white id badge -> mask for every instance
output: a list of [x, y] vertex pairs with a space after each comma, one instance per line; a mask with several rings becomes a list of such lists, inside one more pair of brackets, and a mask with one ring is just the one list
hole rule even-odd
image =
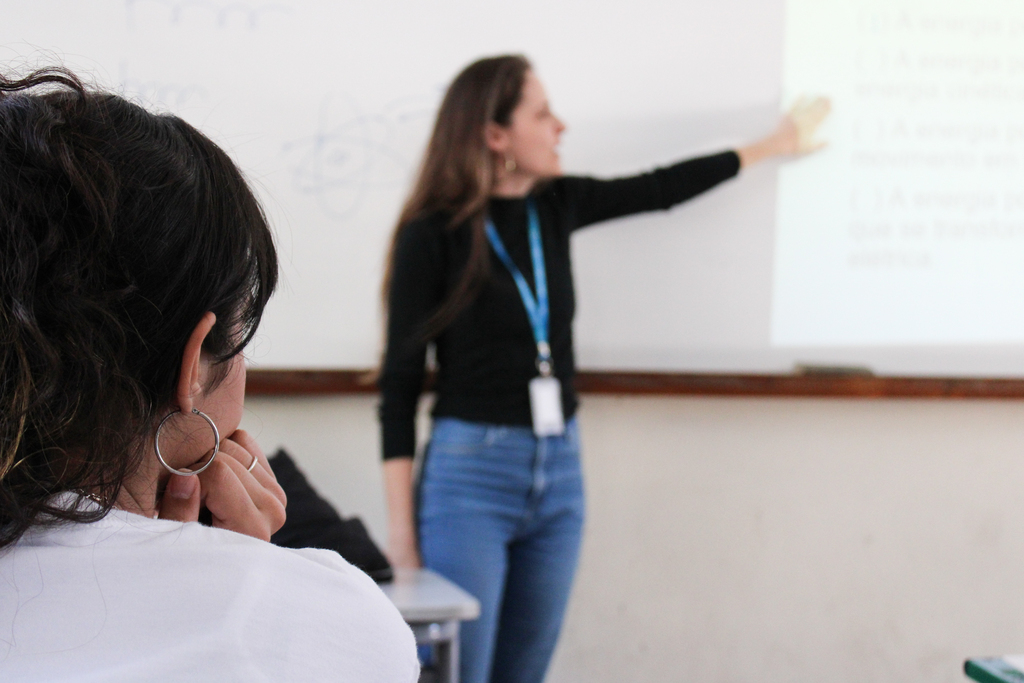
[[536, 377], [530, 381], [529, 388], [534, 434], [539, 437], [563, 435], [565, 427], [562, 409], [560, 383], [556, 377]]

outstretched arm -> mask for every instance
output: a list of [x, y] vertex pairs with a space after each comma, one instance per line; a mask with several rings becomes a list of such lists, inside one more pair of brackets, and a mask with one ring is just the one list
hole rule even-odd
[[807, 154], [821, 148], [823, 144], [814, 139], [818, 128], [830, 111], [830, 103], [825, 99], [800, 99], [774, 132], [763, 139], [734, 151], [686, 160], [673, 165], [635, 176], [604, 180], [586, 177], [563, 177], [552, 184], [554, 194], [568, 211], [571, 230], [625, 215], [668, 208], [698, 195], [735, 176], [739, 170], [774, 156]]

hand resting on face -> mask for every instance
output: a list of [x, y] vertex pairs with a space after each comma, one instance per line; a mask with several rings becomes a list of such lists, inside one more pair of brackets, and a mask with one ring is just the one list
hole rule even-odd
[[[211, 513], [214, 527], [226, 529], [268, 541], [273, 533], [280, 529], [285, 520], [286, 495], [279, 485], [266, 457], [254, 439], [245, 430], [237, 430], [221, 442], [220, 451], [211, 466], [196, 476], [171, 476], [160, 504], [159, 518], [183, 522], [198, 521], [201, 507], [205, 506]], [[248, 468], [256, 457], [256, 463], [250, 472]]]

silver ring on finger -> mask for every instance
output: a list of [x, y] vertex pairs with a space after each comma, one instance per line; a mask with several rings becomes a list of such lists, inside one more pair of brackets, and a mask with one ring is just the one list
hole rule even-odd
[[254, 454], [252, 454], [252, 460], [251, 464], [247, 467], [247, 472], [252, 472], [255, 467], [256, 467], [258, 460], [257, 456]]

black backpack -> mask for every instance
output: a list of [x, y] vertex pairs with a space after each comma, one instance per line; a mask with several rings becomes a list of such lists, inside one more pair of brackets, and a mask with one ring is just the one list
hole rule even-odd
[[287, 519], [283, 527], [271, 537], [271, 542], [282, 547], [295, 548], [318, 548], [336, 551], [350, 563], [361, 569], [377, 582], [390, 581], [393, 577], [392, 568], [383, 554], [370, 537], [364, 525], [358, 517], [343, 519], [335, 508], [318, 494], [286, 451], [279, 449], [269, 459], [273, 472], [287, 496]]

